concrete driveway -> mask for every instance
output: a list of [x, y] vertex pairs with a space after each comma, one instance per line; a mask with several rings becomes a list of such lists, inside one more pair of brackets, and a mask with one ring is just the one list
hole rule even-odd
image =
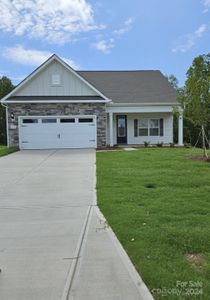
[[112, 232], [106, 225], [95, 204], [95, 150], [67, 150], [23, 151], [0, 158], [0, 267], [3, 271], [0, 275], [0, 299], [9, 300], [60, 300], [75, 299], [82, 300], [86, 299], [93, 300], [104, 299], [123, 300], [152, 299], [147, 289], [133, 268]]

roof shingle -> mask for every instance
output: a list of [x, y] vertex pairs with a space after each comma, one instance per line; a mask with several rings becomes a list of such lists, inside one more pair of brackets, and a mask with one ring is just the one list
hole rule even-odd
[[80, 75], [88, 81], [100, 91], [109, 98], [113, 100], [114, 103], [144, 103], [165, 104], [163, 103], [177, 104], [177, 94], [174, 88], [170, 84], [164, 75], [159, 71], [153, 71], [147, 70], [149, 71], [77, 71]]

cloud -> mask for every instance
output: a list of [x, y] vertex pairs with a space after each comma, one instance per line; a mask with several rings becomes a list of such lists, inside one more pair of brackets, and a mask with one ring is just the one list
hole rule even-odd
[[95, 24], [94, 17], [94, 13], [91, 5], [85, 0], [35, 0], [37, 1], [29, 0], [1, 0], [0, 3], [1, 18], [0, 23], [0, 30], [13, 33], [17, 36], [27, 35], [30, 38], [42, 39], [50, 43], [56, 43], [63, 44], [72, 39], [72, 37], [80, 33], [98, 29], [103, 29], [104, 26]]
[[131, 30], [132, 26], [134, 22], [134, 18], [131, 17], [126, 20], [121, 28], [114, 30], [114, 32], [113, 33], [118, 36], [121, 36]]
[[11, 76], [9, 71], [7, 70], [0, 70], [0, 78], [4, 76], [8, 77], [12, 82], [16, 84], [17, 83], [23, 80], [26, 76], [27, 75], [12, 76]]
[[208, 11], [210, 8], [210, 0], [202, 0], [202, 3], [204, 7], [204, 12], [208, 12]]
[[124, 22], [122, 27], [113, 31], [110, 35], [111, 37], [106, 39], [102, 39], [92, 45], [96, 48], [96, 49], [106, 54], [110, 53], [113, 48], [115, 47], [116, 39], [120, 39], [123, 35], [131, 30], [133, 22], [134, 22], [134, 18], [130, 17]]
[[198, 39], [202, 38], [203, 34], [209, 29], [207, 25], [208, 24], [201, 24], [198, 29], [196, 29], [193, 33], [180, 37], [176, 43], [176, 45], [172, 48], [172, 52], [176, 53], [177, 52], [182, 52], [184, 53], [190, 50], [196, 43]]
[[[25, 48], [21, 45], [16, 45], [16, 46], [8, 48], [7, 48], [3, 51], [2, 56], [7, 59], [23, 65], [38, 66], [48, 59], [53, 53], [47, 51], [43, 51], [32, 49], [27, 49]], [[68, 63], [72, 68], [77, 69], [80, 67], [72, 60], [67, 58], [61, 57], [64, 61]]]
[[115, 39], [111, 38], [107, 40], [101, 40], [94, 44], [93, 45], [96, 49], [102, 52], [107, 54], [110, 53], [112, 48], [114, 48], [114, 40]]
[[28, 75], [24, 75], [20, 76], [9, 76], [9, 77], [12, 82], [19, 82], [26, 78], [27, 76]]

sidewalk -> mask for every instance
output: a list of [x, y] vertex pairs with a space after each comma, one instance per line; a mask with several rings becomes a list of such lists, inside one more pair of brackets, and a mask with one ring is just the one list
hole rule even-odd
[[108, 227], [102, 215], [97, 207], [92, 207], [92, 211], [90, 217], [86, 235], [83, 243], [84, 247], [81, 252], [69, 297], [68, 300], [149, 300], [153, 300], [153, 298], [145, 285], [134, 268], [127, 255], [116, 238], [110, 227]]

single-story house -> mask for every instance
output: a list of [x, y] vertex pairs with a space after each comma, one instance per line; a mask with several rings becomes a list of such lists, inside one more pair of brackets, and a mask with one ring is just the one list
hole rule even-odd
[[[78, 148], [104, 147], [108, 145], [124, 144], [137, 145], [142, 144], [146, 141], [152, 144], [162, 143], [168, 144], [173, 142], [173, 107], [178, 105], [176, 92], [171, 86], [163, 74], [159, 71], [76, 71], [55, 54], [51, 57], [27, 77], [10, 93], [1, 100], [2, 105], [6, 106], [8, 146], [17, 146], [21, 149]], [[181, 114], [179, 120], [179, 145], [183, 145], [183, 119]]]

